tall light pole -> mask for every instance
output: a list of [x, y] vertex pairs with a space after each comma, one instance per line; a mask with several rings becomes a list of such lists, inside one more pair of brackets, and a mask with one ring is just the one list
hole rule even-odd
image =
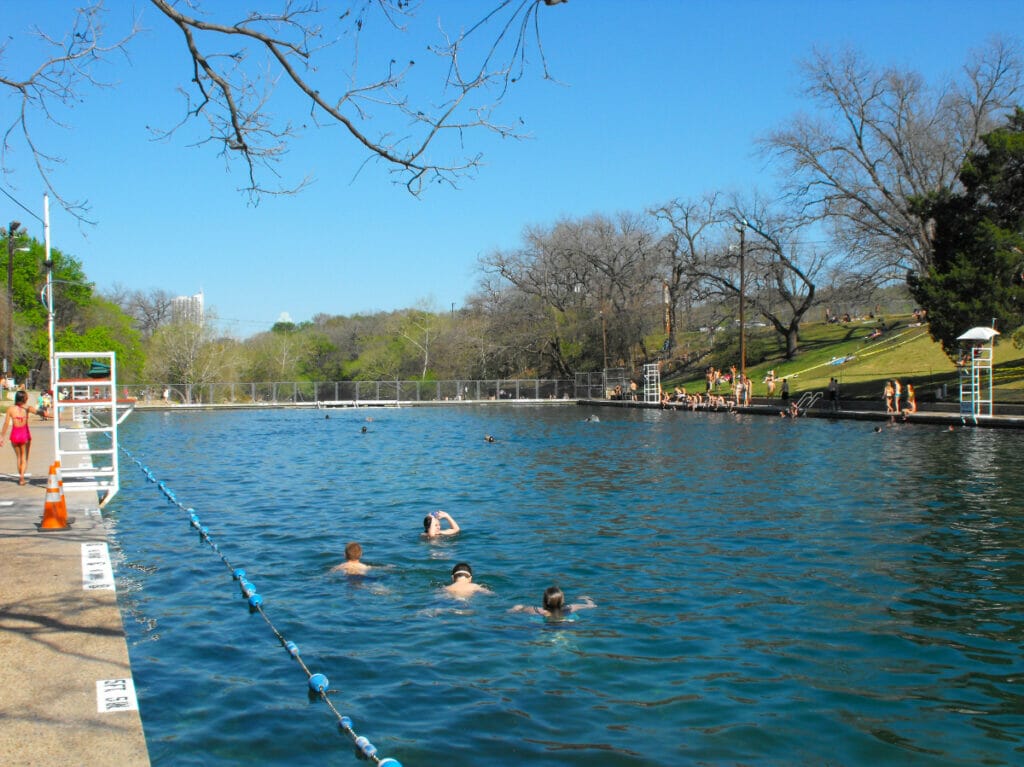
[[745, 325], [745, 230], [748, 222], [744, 219], [734, 225], [740, 236], [740, 248], [739, 255], [740, 270], [739, 303], [740, 343], [740, 368], [741, 374], [745, 379], [746, 348]]
[[57, 394], [54, 388], [55, 368], [54, 339], [53, 277], [53, 262], [51, 253], [50, 234], [49, 203], [48, 196], [44, 194], [44, 240], [45, 256], [44, 261], [47, 271], [47, 300], [49, 377], [48, 386], [55, 401]]

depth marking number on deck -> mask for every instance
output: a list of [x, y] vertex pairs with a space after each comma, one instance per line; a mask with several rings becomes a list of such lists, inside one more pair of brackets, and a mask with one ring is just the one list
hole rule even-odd
[[120, 711], [139, 710], [133, 680], [129, 678], [120, 679], [100, 680], [96, 681], [97, 699], [97, 713], [106, 713]]
[[115, 590], [114, 582], [108, 547], [105, 542], [82, 543], [82, 564], [83, 590]]

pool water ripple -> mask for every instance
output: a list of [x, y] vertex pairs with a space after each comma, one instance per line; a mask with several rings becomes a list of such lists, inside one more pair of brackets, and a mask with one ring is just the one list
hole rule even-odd
[[[384, 754], [413, 765], [868, 764], [1016, 764], [1022, 762], [1024, 696], [1018, 669], [1024, 629], [1024, 493], [1018, 480], [1023, 463], [1015, 434], [896, 425], [877, 433], [866, 424], [652, 411], [599, 411], [600, 422], [586, 422], [586, 407], [496, 407], [438, 409], [208, 413], [137, 413], [122, 427], [121, 442], [196, 511], [232, 565], [246, 568], [278, 630], [298, 644], [307, 666], [330, 677], [334, 703]], [[292, 765], [356, 762], [327, 709], [306, 697], [304, 677], [259, 616], [250, 614], [226, 566], [131, 463], [123, 463], [122, 491], [108, 509], [121, 600], [143, 720], [153, 764]], [[586, 593], [599, 605], [559, 624], [507, 611], [515, 603], [536, 604], [545, 586], [558, 582], [571, 601]], [[459, 604], [440, 592], [456, 561], [468, 561], [493, 593]], [[443, 507], [465, 527], [461, 535], [434, 543], [419, 539], [422, 516]], [[328, 574], [348, 540], [359, 540], [373, 569], [365, 579]]]

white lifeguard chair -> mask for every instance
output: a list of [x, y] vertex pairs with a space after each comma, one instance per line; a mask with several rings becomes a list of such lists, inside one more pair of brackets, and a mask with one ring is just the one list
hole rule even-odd
[[964, 348], [958, 363], [960, 386], [960, 414], [962, 419], [970, 418], [976, 423], [979, 416], [993, 416], [993, 380], [992, 369], [994, 353], [994, 338], [1000, 333], [993, 328], [987, 327], [974, 327], [957, 338]]
[[[117, 399], [116, 356], [114, 352], [55, 352], [53, 362], [53, 429], [56, 460], [60, 462], [64, 488], [69, 491], [79, 490], [96, 492], [101, 509], [119, 492], [118, 425], [134, 410], [134, 399]], [[83, 375], [84, 364], [92, 362], [90, 373]], [[94, 434], [96, 438], [91, 444], [90, 439]]]

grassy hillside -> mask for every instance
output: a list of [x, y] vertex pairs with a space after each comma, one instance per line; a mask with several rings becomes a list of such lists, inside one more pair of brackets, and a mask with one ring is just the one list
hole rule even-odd
[[[912, 381], [921, 401], [934, 400], [937, 389], [945, 383], [950, 399], [958, 398], [958, 377], [955, 366], [928, 334], [927, 327], [916, 325], [911, 315], [885, 317], [889, 329], [879, 339], [866, 339], [878, 323], [872, 319], [843, 324], [809, 323], [802, 327], [798, 355], [791, 361], [784, 360], [784, 347], [777, 335], [764, 328], [749, 328], [747, 334], [747, 373], [754, 383], [755, 397], [766, 394], [764, 379], [769, 369], [773, 369], [777, 379], [788, 378], [792, 394], [810, 390], [824, 390], [833, 375], [839, 380], [844, 399], [879, 399], [886, 379], [895, 378]], [[738, 332], [721, 334], [709, 351], [691, 357], [687, 365], [680, 368], [669, 361], [662, 376], [663, 387], [684, 386], [689, 390], [704, 390], [704, 370], [709, 364], [725, 370], [739, 362]], [[994, 372], [994, 399], [1001, 402], [1024, 402], [1024, 350], [1016, 349], [1007, 337], [996, 342]], [[681, 348], [698, 348], [701, 338], [694, 333], [691, 338], [682, 339]]]

